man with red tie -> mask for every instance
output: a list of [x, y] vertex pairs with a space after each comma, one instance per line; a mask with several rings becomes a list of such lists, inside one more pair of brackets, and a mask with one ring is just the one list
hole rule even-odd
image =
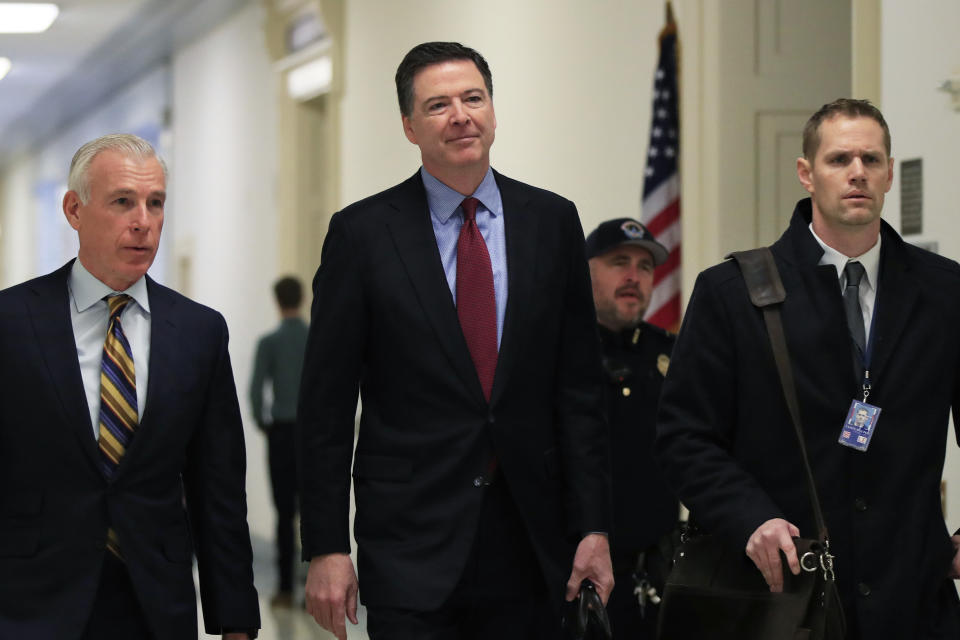
[[[490, 168], [489, 152], [496, 128], [490, 69], [480, 53], [456, 43], [432, 42], [414, 47], [399, 65], [396, 80], [404, 133], [421, 150], [422, 168], [402, 184], [347, 207], [332, 218], [314, 284], [314, 303], [298, 416], [301, 462], [303, 555], [310, 563], [306, 588], [307, 609], [321, 625], [345, 639], [345, 617], [356, 623], [357, 590], [368, 610], [368, 631], [374, 640], [401, 638], [555, 638], [563, 599], [573, 599], [583, 579], [589, 579], [605, 601], [613, 584], [606, 533], [610, 528], [609, 447], [602, 412], [600, 360], [582, 230], [574, 204], [556, 195], [509, 179]], [[355, 522], [359, 583], [351, 561], [348, 516], [352, 461], [357, 510]], [[363, 406], [354, 456], [355, 414], [358, 392]]]

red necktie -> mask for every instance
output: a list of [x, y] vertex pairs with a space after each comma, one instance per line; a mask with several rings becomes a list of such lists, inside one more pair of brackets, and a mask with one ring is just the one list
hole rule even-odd
[[457, 245], [457, 276], [456, 280], [457, 314], [486, 399], [490, 399], [498, 353], [497, 344], [497, 325], [496, 302], [491, 263], [485, 242], [477, 226], [475, 218], [478, 200], [472, 197], [464, 200], [462, 204], [464, 219]]

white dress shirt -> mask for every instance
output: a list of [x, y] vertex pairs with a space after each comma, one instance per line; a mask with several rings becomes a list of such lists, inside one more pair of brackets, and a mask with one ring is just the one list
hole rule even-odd
[[865, 336], [869, 342], [874, 307], [876, 299], [879, 271], [879, 263], [881, 243], [881, 238], [879, 234], [876, 244], [863, 254], [855, 257], [848, 257], [829, 246], [815, 233], [811, 224], [809, 228], [814, 237], [823, 249], [824, 253], [818, 264], [823, 265], [833, 265], [837, 269], [839, 286], [842, 293], [846, 285], [844, 270], [848, 262], [853, 261], [860, 262], [866, 271], [859, 285], [859, 299], [864, 322]]
[[133, 355], [136, 381], [138, 419], [142, 419], [146, 400], [149, 362], [151, 329], [149, 300], [145, 278], [141, 278], [123, 292], [114, 291], [91, 274], [77, 258], [73, 264], [68, 280], [71, 319], [81, 373], [95, 439], [99, 439], [100, 381], [102, 355], [109, 321], [109, 309], [104, 297], [119, 293], [125, 293], [133, 299], [122, 312], [120, 320]]

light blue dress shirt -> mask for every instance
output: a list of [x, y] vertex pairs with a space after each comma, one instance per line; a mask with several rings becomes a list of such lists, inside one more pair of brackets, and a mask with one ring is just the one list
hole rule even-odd
[[116, 292], [92, 275], [77, 258], [73, 264], [68, 280], [71, 319], [83, 384], [95, 439], [99, 439], [100, 377], [102, 355], [109, 321], [109, 309], [104, 297], [117, 293], [124, 293], [134, 298], [121, 313], [120, 321], [133, 353], [136, 382], [138, 417], [142, 420], [147, 394], [151, 328], [150, 321], [150, 309], [146, 282], [143, 276], [125, 291]]
[[[507, 299], [507, 267], [505, 233], [501, 195], [493, 175], [492, 169], [488, 168], [486, 175], [472, 196], [480, 201], [476, 214], [476, 224], [485, 241], [491, 262], [495, 292], [497, 321], [497, 343], [499, 348], [501, 342]], [[421, 167], [421, 176], [425, 185], [431, 220], [444, 270], [453, 299], [456, 304], [457, 244], [463, 221], [463, 212], [461, 204], [465, 196], [441, 182]]]

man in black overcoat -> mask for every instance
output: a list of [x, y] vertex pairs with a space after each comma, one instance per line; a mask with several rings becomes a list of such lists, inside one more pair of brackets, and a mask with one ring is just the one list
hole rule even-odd
[[[960, 569], [960, 536], [948, 534], [941, 507], [940, 488], [950, 411], [960, 408], [960, 271], [957, 263], [906, 243], [881, 217], [884, 198], [894, 179], [889, 130], [879, 110], [865, 101], [842, 99], [824, 106], [808, 120], [803, 137], [803, 156], [797, 160], [798, 177], [811, 197], [798, 202], [789, 228], [771, 248], [787, 293], [781, 314], [793, 368], [806, 444], [832, 542], [838, 584], [851, 638], [960, 638], [960, 607], [954, 581]], [[658, 425], [657, 452], [671, 482], [701, 528], [724, 537], [752, 559], [774, 592], [782, 589], [784, 571], [800, 572], [792, 536], [817, 537], [800, 457], [760, 310], [752, 306], [739, 268], [730, 260], [703, 272], [697, 279], [664, 388]], [[874, 417], [869, 434], [845, 434], [848, 413], [866, 407]], [[777, 551], [785, 552], [789, 566], [782, 568]]]

